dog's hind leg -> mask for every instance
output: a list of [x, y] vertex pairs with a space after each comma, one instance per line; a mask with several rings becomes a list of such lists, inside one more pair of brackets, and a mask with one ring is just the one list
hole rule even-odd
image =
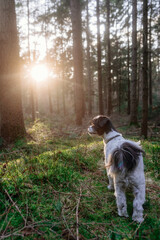
[[138, 187], [133, 186], [133, 192], [135, 199], [134, 197], [133, 206], [133, 211], [132, 220], [137, 222], [139, 223], [143, 222], [144, 218], [143, 220], [143, 205], [145, 201], [145, 184], [140, 184], [142, 185], [138, 185]]
[[114, 180], [115, 193], [117, 206], [118, 210], [118, 215], [121, 216], [128, 217], [127, 208], [126, 198], [125, 191], [125, 183], [121, 181], [118, 181]]
[[110, 190], [114, 190], [114, 186], [113, 179], [110, 175], [109, 173], [109, 169], [106, 169], [107, 174], [109, 182], [109, 185], [106, 187]]
[[113, 190], [114, 189], [113, 178], [110, 176], [108, 176], [109, 183], [108, 188], [109, 190]]

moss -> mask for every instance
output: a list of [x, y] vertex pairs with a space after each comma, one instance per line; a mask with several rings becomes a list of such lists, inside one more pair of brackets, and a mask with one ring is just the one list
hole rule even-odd
[[[128, 211], [130, 216], [128, 219], [120, 218], [117, 214], [117, 209], [114, 194], [107, 189], [107, 178], [105, 170], [101, 168], [99, 162], [102, 162], [103, 154], [103, 142], [97, 138], [95, 139], [90, 138], [86, 135], [80, 138], [76, 136], [70, 140], [68, 136], [61, 137], [51, 137], [51, 131], [43, 121], [43, 124], [39, 123], [34, 132], [37, 141], [27, 141], [19, 140], [9, 148], [2, 150], [3, 158], [0, 164], [0, 223], [1, 235], [12, 235], [12, 239], [38, 239], [43, 237], [45, 239], [72, 239], [71, 235], [76, 236], [77, 216], [78, 209], [79, 229], [80, 239], [145, 239], [159, 239], [160, 234], [159, 229], [159, 217], [160, 213], [158, 176], [159, 172], [159, 164], [156, 159], [159, 159], [159, 143], [155, 140], [141, 142], [146, 152], [145, 163], [145, 170], [147, 178], [146, 195], [146, 202], [144, 206], [144, 211], [145, 221], [139, 225], [131, 221], [132, 209], [132, 202], [133, 198], [130, 192], [127, 196], [128, 202]], [[46, 141], [43, 141], [39, 134], [41, 136], [45, 135]], [[26, 221], [29, 227], [25, 227], [24, 218]]]

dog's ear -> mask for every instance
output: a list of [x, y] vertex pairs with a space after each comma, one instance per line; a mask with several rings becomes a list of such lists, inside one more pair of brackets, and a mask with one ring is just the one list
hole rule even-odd
[[102, 117], [104, 118], [99, 119], [99, 125], [101, 128], [105, 126], [109, 121], [110, 120], [106, 117]]

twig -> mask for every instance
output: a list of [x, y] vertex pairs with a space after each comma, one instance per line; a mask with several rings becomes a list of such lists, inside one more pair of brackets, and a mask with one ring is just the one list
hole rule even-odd
[[[50, 220], [48, 223], [45, 221], [40, 221], [38, 222], [37, 222], [30, 224], [27, 226], [25, 226], [14, 232], [4, 235], [4, 234], [0, 236], [0, 240], [8, 238], [14, 236], [19, 236], [23, 237], [25, 236], [24, 231], [27, 229], [34, 229], [32, 230], [37, 231], [33, 228], [38, 227], [42, 227], [51, 225], [52, 228], [53, 226], [61, 224], [62, 223], [50, 223]], [[38, 232], [37, 232], [40, 236], [42, 234]]]
[[12, 205], [7, 209], [6, 210], [1, 216], [0, 214], [0, 218], [1, 218], [5, 215], [7, 215], [10, 211], [13, 205]]
[[65, 224], [69, 233], [70, 233], [73, 238], [73, 239], [77, 239], [76, 238], [70, 229], [67, 222], [63, 213], [63, 208], [62, 211], [62, 217]]
[[13, 200], [10, 195], [6, 189], [4, 189], [5, 192], [11, 202], [16, 209], [18, 211], [22, 218], [25, 223], [26, 226], [27, 221], [22, 214], [19, 208]]
[[[137, 233], [139, 229], [142, 224], [142, 223], [145, 221], [141, 222], [138, 226], [138, 227], [133, 234], [133, 236]], [[147, 213], [144, 217], [144, 221], [145, 220], [146, 216], [147, 218]]]
[[79, 240], [79, 207], [82, 194], [82, 190], [80, 186], [80, 195], [77, 203], [76, 210], [76, 239]]
[[10, 225], [10, 223], [13, 218], [13, 215], [9, 220], [6, 226], [5, 230], [4, 230], [2, 235], [4, 235], [5, 234], [7, 230], [9, 225]]

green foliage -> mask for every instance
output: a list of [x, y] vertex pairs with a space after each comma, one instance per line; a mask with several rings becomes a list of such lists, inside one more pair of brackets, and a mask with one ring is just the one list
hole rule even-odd
[[9, 148], [3, 150], [0, 154], [1, 159], [0, 168], [0, 239], [4, 237], [8, 239], [71, 239], [76, 238], [77, 220], [77, 216], [79, 222], [78, 227], [80, 239], [152, 239], [158, 240], [160, 235], [159, 226], [160, 205], [159, 204], [159, 186], [157, 182], [159, 177], [159, 144], [155, 141], [143, 141], [142, 144], [146, 152], [145, 161], [145, 167], [147, 184], [146, 191], [146, 201], [144, 208], [145, 221], [141, 224], [137, 224], [131, 221], [133, 196], [129, 193], [127, 197], [128, 201], [128, 205], [129, 219], [121, 218], [117, 215], [117, 209], [114, 194], [107, 189], [107, 181], [106, 172], [103, 166], [103, 142], [98, 138], [94, 139], [85, 135], [78, 137], [78, 135], [54, 137], [48, 124], [43, 123], [39, 121], [29, 130], [37, 141], [29, 141], [19, 140]]
[[143, 144], [145, 151], [146, 149], [147, 154], [145, 158], [144, 158], [146, 169], [146, 170], [152, 174], [150, 175], [156, 179], [160, 179], [160, 160], [159, 162], [160, 156], [160, 146], [158, 142], [147, 141], [146, 140]]

